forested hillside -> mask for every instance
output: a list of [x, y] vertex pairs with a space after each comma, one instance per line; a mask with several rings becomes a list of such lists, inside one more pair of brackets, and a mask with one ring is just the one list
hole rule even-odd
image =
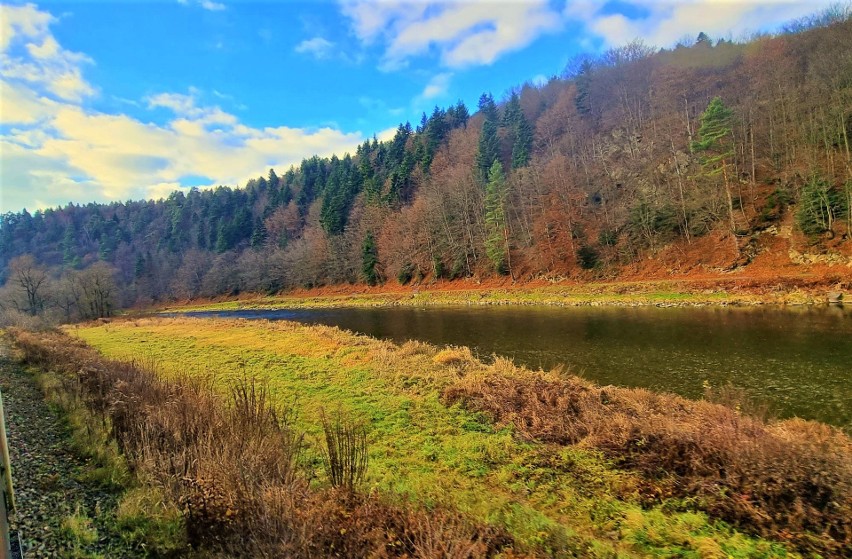
[[117, 305], [344, 283], [413, 282], [502, 275], [513, 278], [615, 276], [661, 254], [670, 254], [664, 266], [673, 273], [698, 266], [726, 271], [749, 265], [764, 255], [796, 249], [852, 261], [852, 19], [848, 10], [835, 10], [789, 26], [784, 32], [740, 43], [700, 36], [691, 44], [660, 50], [635, 41], [596, 57], [580, 57], [544, 86], [522, 85], [498, 100], [484, 93], [475, 109], [461, 103], [435, 110], [415, 125], [401, 123], [392, 141], [367, 141], [353, 153], [324, 159], [313, 157], [290, 169], [266, 170], [243, 186], [175, 192], [165, 200], [86, 205], [2, 215], [0, 259], [5, 281], [3, 308], [33, 314], [50, 307], [66, 315], [101, 316]]

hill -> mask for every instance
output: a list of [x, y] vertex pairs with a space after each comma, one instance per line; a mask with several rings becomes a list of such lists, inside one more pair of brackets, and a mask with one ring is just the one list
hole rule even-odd
[[777, 35], [757, 36], [747, 42], [713, 41], [702, 33], [693, 44], [658, 50], [637, 41], [595, 57], [580, 57], [546, 84], [515, 87], [499, 103], [484, 93], [474, 114], [462, 103], [424, 115], [418, 125], [400, 124], [392, 140], [364, 142], [354, 154], [304, 160], [299, 167], [265, 173], [242, 187], [174, 192], [168, 199], [68, 206], [41, 211], [4, 214], [0, 228], [0, 262], [6, 282], [1, 299], [6, 311], [37, 314], [47, 308], [71, 316], [100, 316], [117, 305], [355, 283], [381, 284], [505, 276], [512, 281], [546, 278], [658, 278], [672, 275], [704, 277], [736, 271], [771, 281], [779, 273], [817, 275], [826, 283], [849, 281], [852, 258], [852, 17], [849, 10], [836, 9], [793, 24]]

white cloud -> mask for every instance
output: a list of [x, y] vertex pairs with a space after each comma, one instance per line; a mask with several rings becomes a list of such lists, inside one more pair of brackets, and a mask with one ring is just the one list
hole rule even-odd
[[2, 35], [0, 42], [0, 64], [2, 68], [4, 81], [23, 83], [64, 100], [79, 101], [95, 93], [95, 89], [83, 79], [81, 65], [93, 62], [86, 55], [62, 49], [49, 30], [50, 24], [56, 21], [49, 13], [39, 11], [33, 4], [27, 4], [22, 6], [0, 5], [0, 31]]
[[201, 7], [207, 10], [214, 11], [219, 11], [225, 9], [225, 5], [221, 3], [208, 0], [202, 0], [200, 3]]
[[195, 4], [206, 10], [213, 11], [218, 11], [225, 10], [226, 6], [222, 3], [209, 0], [177, 0], [179, 4], [186, 5]]
[[[179, 186], [186, 177], [208, 177], [211, 187], [220, 184], [238, 185], [272, 167], [283, 169], [315, 154], [323, 156], [354, 150], [366, 137], [359, 132], [348, 133], [332, 127], [298, 128], [283, 126], [257, 128], [243, 124], [236, 116], [219, 107], [201, 103], [202, 92], [191, 87], [187, 93], [164, 92], [147, 97], [142, 106], [151, 111], [169, 111], [164, 123], [154, 124], [125, 114], [108, 114], [83, 107], [83, 92], [95, 90], [82, 79], [82, 66], [91, 62], [83, 55], [63, 50], [47, 29], [55, 19], [29, 5], [14, 17], [2, 18], [4, 67], [0, 88], [0, 177], [3, 211], [17, 211], [26, 206], [31, 210], [70, 202], [109, 201], [164, 196]], [[9, 76], [5, 64], [9, 48], [16, 48], [15, 71]], [[59, 59], [65, 65], [63, 73], [49, 70]], [[65, 74], [79, 78], [78, 84], [61, 82]]]
[[420, 99], [427, 100], [444, 96], [447, 94], [452, 76], [452, 73], [440, 73], [433, 77], [426, 86], [420, 95]]
[[713, 37], [737, 36], [745, 32], [774, 27], [787, 21], [810, 14], [832, 3], [828, 0], [816, 0], [809, 2], [798, 0], [692, 0], [680, 2], [653, 0], [629, 0], [625, 3], [641, 9], [647, 15], [632, 19], [620, 13], [605, 14], [600, 11], [604, 5], [586, 0], [569, 1], [564, 12], [566, 17], [584, 23], [588, 31], [603, 39], [608, 46], [622, 45], [637, 37], [652, 45], [663, 47], [671, 46], [684, 36], [694, 37], [702, 31]]
[[45, 37], [48, 33], [48, 25], [55, 20], [49, 13], [39, 11], [32, 3], [21, 6], [0, 5], [0, 50], [5, 51], [9, 48], [11, 41], [15, 36], [34, 37]]
[[538, 74], [529, 80], [533, 86], [541, 88], [549, 82], [549, 78], [543, 74]]
[[325, 59], [330, 57], [334, 53], [335, 44], [321, 37], [315, 37], [310, 39], [304, 40], [297, 45], [294, 50], [298, 53], [311, 55], [318, 59]]
[[364, 0], [350, 0], [342, 4], [343, 13], [350, 19], [354, 33], [366, 45], [380, 41], [386, 46], [381, 69], [392, 70], [404, 67], [410, 58], [437, 51], [444, 66], [455, 68], [490, 64], [506, 53], [525, 47], [542, 34], [558, 30], [563, 24], [563, 15], [552, 9], [547, 0], [537, 0], [501, 2], [446, 0], [395, 3]]

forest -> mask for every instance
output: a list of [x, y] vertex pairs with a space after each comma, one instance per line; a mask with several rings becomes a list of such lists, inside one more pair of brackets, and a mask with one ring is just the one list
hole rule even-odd
[[511, 280], [612, 277], [670, 246], [680, 247], [689, 260], [702, 249], [724, 255], [712, 265], [729, 270], [747, 266], [761, 249], [761, 235], [792, 223], [794, 236], [813, 251], [849, 253], [852, 240], [852, 10], [836, 8], [788, 25], [781, 31], [736, 41], [701, 36], [670, 49], [659, 49], [637, 40], [594, 56], [578, 56], [546, 84], [516, 86], [499, 98], [484, 92], [474, 109], [460, 102], [423, 115], [418, 124], [401, 123], [390, 141], [365, 141], [353, 154], [307, 159], [288, 169], [265, 169], [243, 186], [177, 191], [165, 199], [79, 205], [3, 214], [0, 228], [1, 305], [3, 312], [32, 316], [47, 312], [68, 319], [106, 316], [119, 307], [250, 292], [275, 293], [292, 288], [344, 284], [400, 284], [503, 276]]

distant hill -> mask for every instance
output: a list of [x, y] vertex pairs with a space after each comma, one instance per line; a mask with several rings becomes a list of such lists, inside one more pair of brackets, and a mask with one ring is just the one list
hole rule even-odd
[[[401, 123], [392, 141], [367, 141], [353, 154], [323, 159], [314, 157], [288, 170], [268, 170], [242, 187], [176, 192], [164, 200], [82, 205], [3, 215], [0, 227], [0, 265], [5, 279], [13, 279], [24, 263], [53, 283], [48, 299], [68, 312], [81, 312], [80, 277], [94, 263], [113, 274], [115, 305], [355, 282], [410, 282], [504, 275], [520, 280], [538, 277], [614, 277], [619, 275], [732, 269], [800, 260], [805, 252], [852, 263], [852, 20], [849, 10], [835, 10], [795, 23], [782, 33], [741, 43], [711, 40], [703, 34], [692, 44], [661, 51], [636, 41], [594, 57], [580, 58], [542, 87], [525, 84], [498, 102], [485, 93], [474, 111], [462, 103], [432, 112], [415, 125]], [[8, 281], [1, 298], [4, 308], [36, 313], [20, 281]]]

